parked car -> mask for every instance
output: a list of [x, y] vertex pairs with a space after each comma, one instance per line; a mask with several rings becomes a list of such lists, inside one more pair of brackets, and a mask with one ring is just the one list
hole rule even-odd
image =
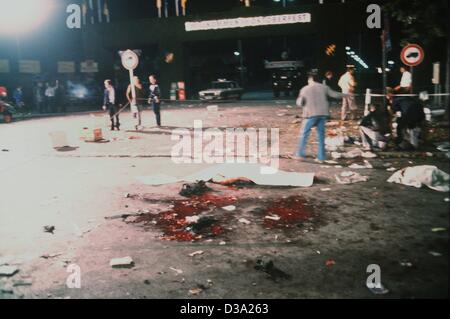
[[240, 87], [238, 83], [234, 81], [222, 80], [212, 82], [210, 89], [204, 90], [199, 92], [199, 96], [200, 100], [204, 101], [217, 100], [237, 100], [241, 99], [244, 92], [244, 90]]

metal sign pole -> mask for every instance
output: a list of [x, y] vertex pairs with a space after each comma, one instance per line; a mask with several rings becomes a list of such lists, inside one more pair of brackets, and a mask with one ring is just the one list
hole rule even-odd
[[132, 101], [136, 104], [137, 104], [136, 97], [136, 91], [134, 83], [134, 73], [133, 69], [130, 69], [129, 71], [130, 81], [132, 97]]

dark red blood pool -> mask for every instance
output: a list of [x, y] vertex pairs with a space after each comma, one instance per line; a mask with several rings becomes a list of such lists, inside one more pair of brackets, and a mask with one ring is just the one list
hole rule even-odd
[[217, 236], [223, 233], [224, 231], [222, 227], [216, 223], [211, 224], [201, 230], [201, 233], [197, 233], [192, 230], [188, 230], [190, 224], [186, 221], [186, 217], [195, 216], [215, 208], [218, 208], [230, 205], [238, 200], [234, 197], [228, 197], [218, 196], [207, 193], [200, 195], [191, 197], [187, 199], [179, 200], [174, 200], [172, 203], [173, 208], [169, 210], [162, 212], [157, 215], [146, 215], [139, 217], [136, 221], [136, 223], [156, 221], [156, 227], [160, 228], [163, 233], [162, 239], [173, 241], [195, 241], [205, 237]]
[[266, 210], [265, 215], [268, 216], [277, 216], [281, 219], [275, 220], [264, 218], [264, 227], [268, 229], [279, 228], [287, 228], [296, 227], [300, 223], [308, 220], [313, 217], [313, 212], [312, 207], [307, 204], [306, 200], [297, 196], [284, 199], [277, 200], [270, 203]]

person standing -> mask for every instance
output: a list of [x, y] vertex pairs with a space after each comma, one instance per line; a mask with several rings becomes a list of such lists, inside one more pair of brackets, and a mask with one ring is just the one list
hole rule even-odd
[[402, 75], [400, 83], [400, 85], [395, 88], [396, 92], [400, 92], [400, 91], [405, 94], [409, 94], [412, 93], [412, 76], [411, 72], [408, 71], [406, 67], [403, 66], [399, 68]]
[[325, 74], [322, 84], [326, 85], [332, 89], [334, 90], [333, 79], [334, 76], [332, 71], [327, 71]]
[[36, 109], [39, 113], [44, 113], [45, 111], [45, 96], [42, 82], [38, 82], [35, 87], [33, 92], [35, 105]]
[[50, 112], [55, 113], [56, 113], [56, 105], [55, 100], [56, 94], [56, 90], [58, 86], [58, 81], [56, 81], [56, 85], [54, 86], [52, 86], [48, 83], [46, 83], [46, 88], [45, 93], [47, 108]]
[[12, 98], [13, 98], [15, 106], [19, 112], [24, 113], [27, 111], [26, 108], [26, 106], [24, 102], [24, 97], [23, 90], [21, 86], [19, 86], [14, 90], [13, 94]]
[[355, 91], [357, 85], [354, 76], [354, 65], [347, 65], [347, 72], [342, 75], [338, 83], [339, 87], [341, 88], [342, 92], [345, 96], [342, 101], [341, 120], [345, 121], [347, 117], [347, 113], [350, 112], [351, 118], [355, 117], [356, 106], [354, 101], [354, 97], [353, 95]]
[[301, 160], [305, 159], [306, 155], [306, 147], [311, 129], [316, 126], [319, 143], [318, 158], [315, 160], [320, 163], [324, 162], [326, 158], [325, 145], [325, 126], [326, 122], [329, 117], [329, 103], [328, 98], [338, 98], [348, 97], [348, 94], [342, 94], [332, 90], [327, 86], [319, 83], [318, 75], [316, 71], [310, 71], [308, 79], [308, 85], [302, 88], [297, 101], [297, 105], [303, 108], [303, 117], [304, 119], [301, 136], [299, 144], [299, 148], [295, 158]]
[[131, 84], [129, 85], [127, 89], [126, 96], [130, 104], [131, 111], [133, 115], [133, 117], [137, 120], [136, 122], [135, 129], [138, 130], [142, 129], [142, 106], [144, 98], [144, 92], [143, 87], [138, 77], [134, 75], [133, 79], [133, 83], [135, 91], [136, 96], [133, 99], [132, 93], [132, 89]]
[[111, 122], [111, 131], [114, 131], [114, 129], [120, 130], [120, 124], [118, 110], [116, 106], [116, 99], [115, 90], [112, 84], [111, 80], [108, 79], [104, 81], [105, 88], [104, 93], [104, 97], [103, 110], [107, 111], [108, 109]]
[[148, 103], [151, 104], [156, 118], [157, 126], [161, 128], [161, 114], [160, 110], [161, 102], [161, 92], [158, 84], [157, 83], [157, 79], [155, 75], [151, 75], [149, 78], [150, 82]]
[[59, 83], [58, 83], [55, 94], [55, 100], [57, 104], [58, 108], [58, 112], [65, 113], [66, 111], [65, 92], [65, 87]]

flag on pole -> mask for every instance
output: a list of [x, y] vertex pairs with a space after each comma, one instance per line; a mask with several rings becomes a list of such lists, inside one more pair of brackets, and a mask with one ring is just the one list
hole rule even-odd
[[186, 14], [187, 0], [181, 0], [182, 13], [184, 17]]
[[104, 14], [106, 18], [106, 22], [109, 23], [110, 23], [110, 13], [107, 0], [105, 0], [104, 4], [103, 13]]
[[165, 0], [164, 2], [165, 6], [165, 17], [167, 18], [169, 15], [169, 0]]
[[87, 22], [87, 15], [88, 9], [87, 4], [87, 0], [84, 0], [82, 6], [83, 23], [85, 26]]
[[89, 8], [88, 13], [91, 24], [94, 24], [95, 23], [94, 8], [93, 0], [89, 0]]
[[97, 10], [98, 18], [98, 22], [101, 23], [103, 22], [103, 15], [102, 4], [102, 0], [97, 0]]
[[158, 17], [161, 18], [162, 16], [162, 0], [156, 0], [156, 6], [158, 10]]
[[174, 0], [175, 2], [175, 9], [176, 15], [178, 18], [179, 14], [179, 0]]

